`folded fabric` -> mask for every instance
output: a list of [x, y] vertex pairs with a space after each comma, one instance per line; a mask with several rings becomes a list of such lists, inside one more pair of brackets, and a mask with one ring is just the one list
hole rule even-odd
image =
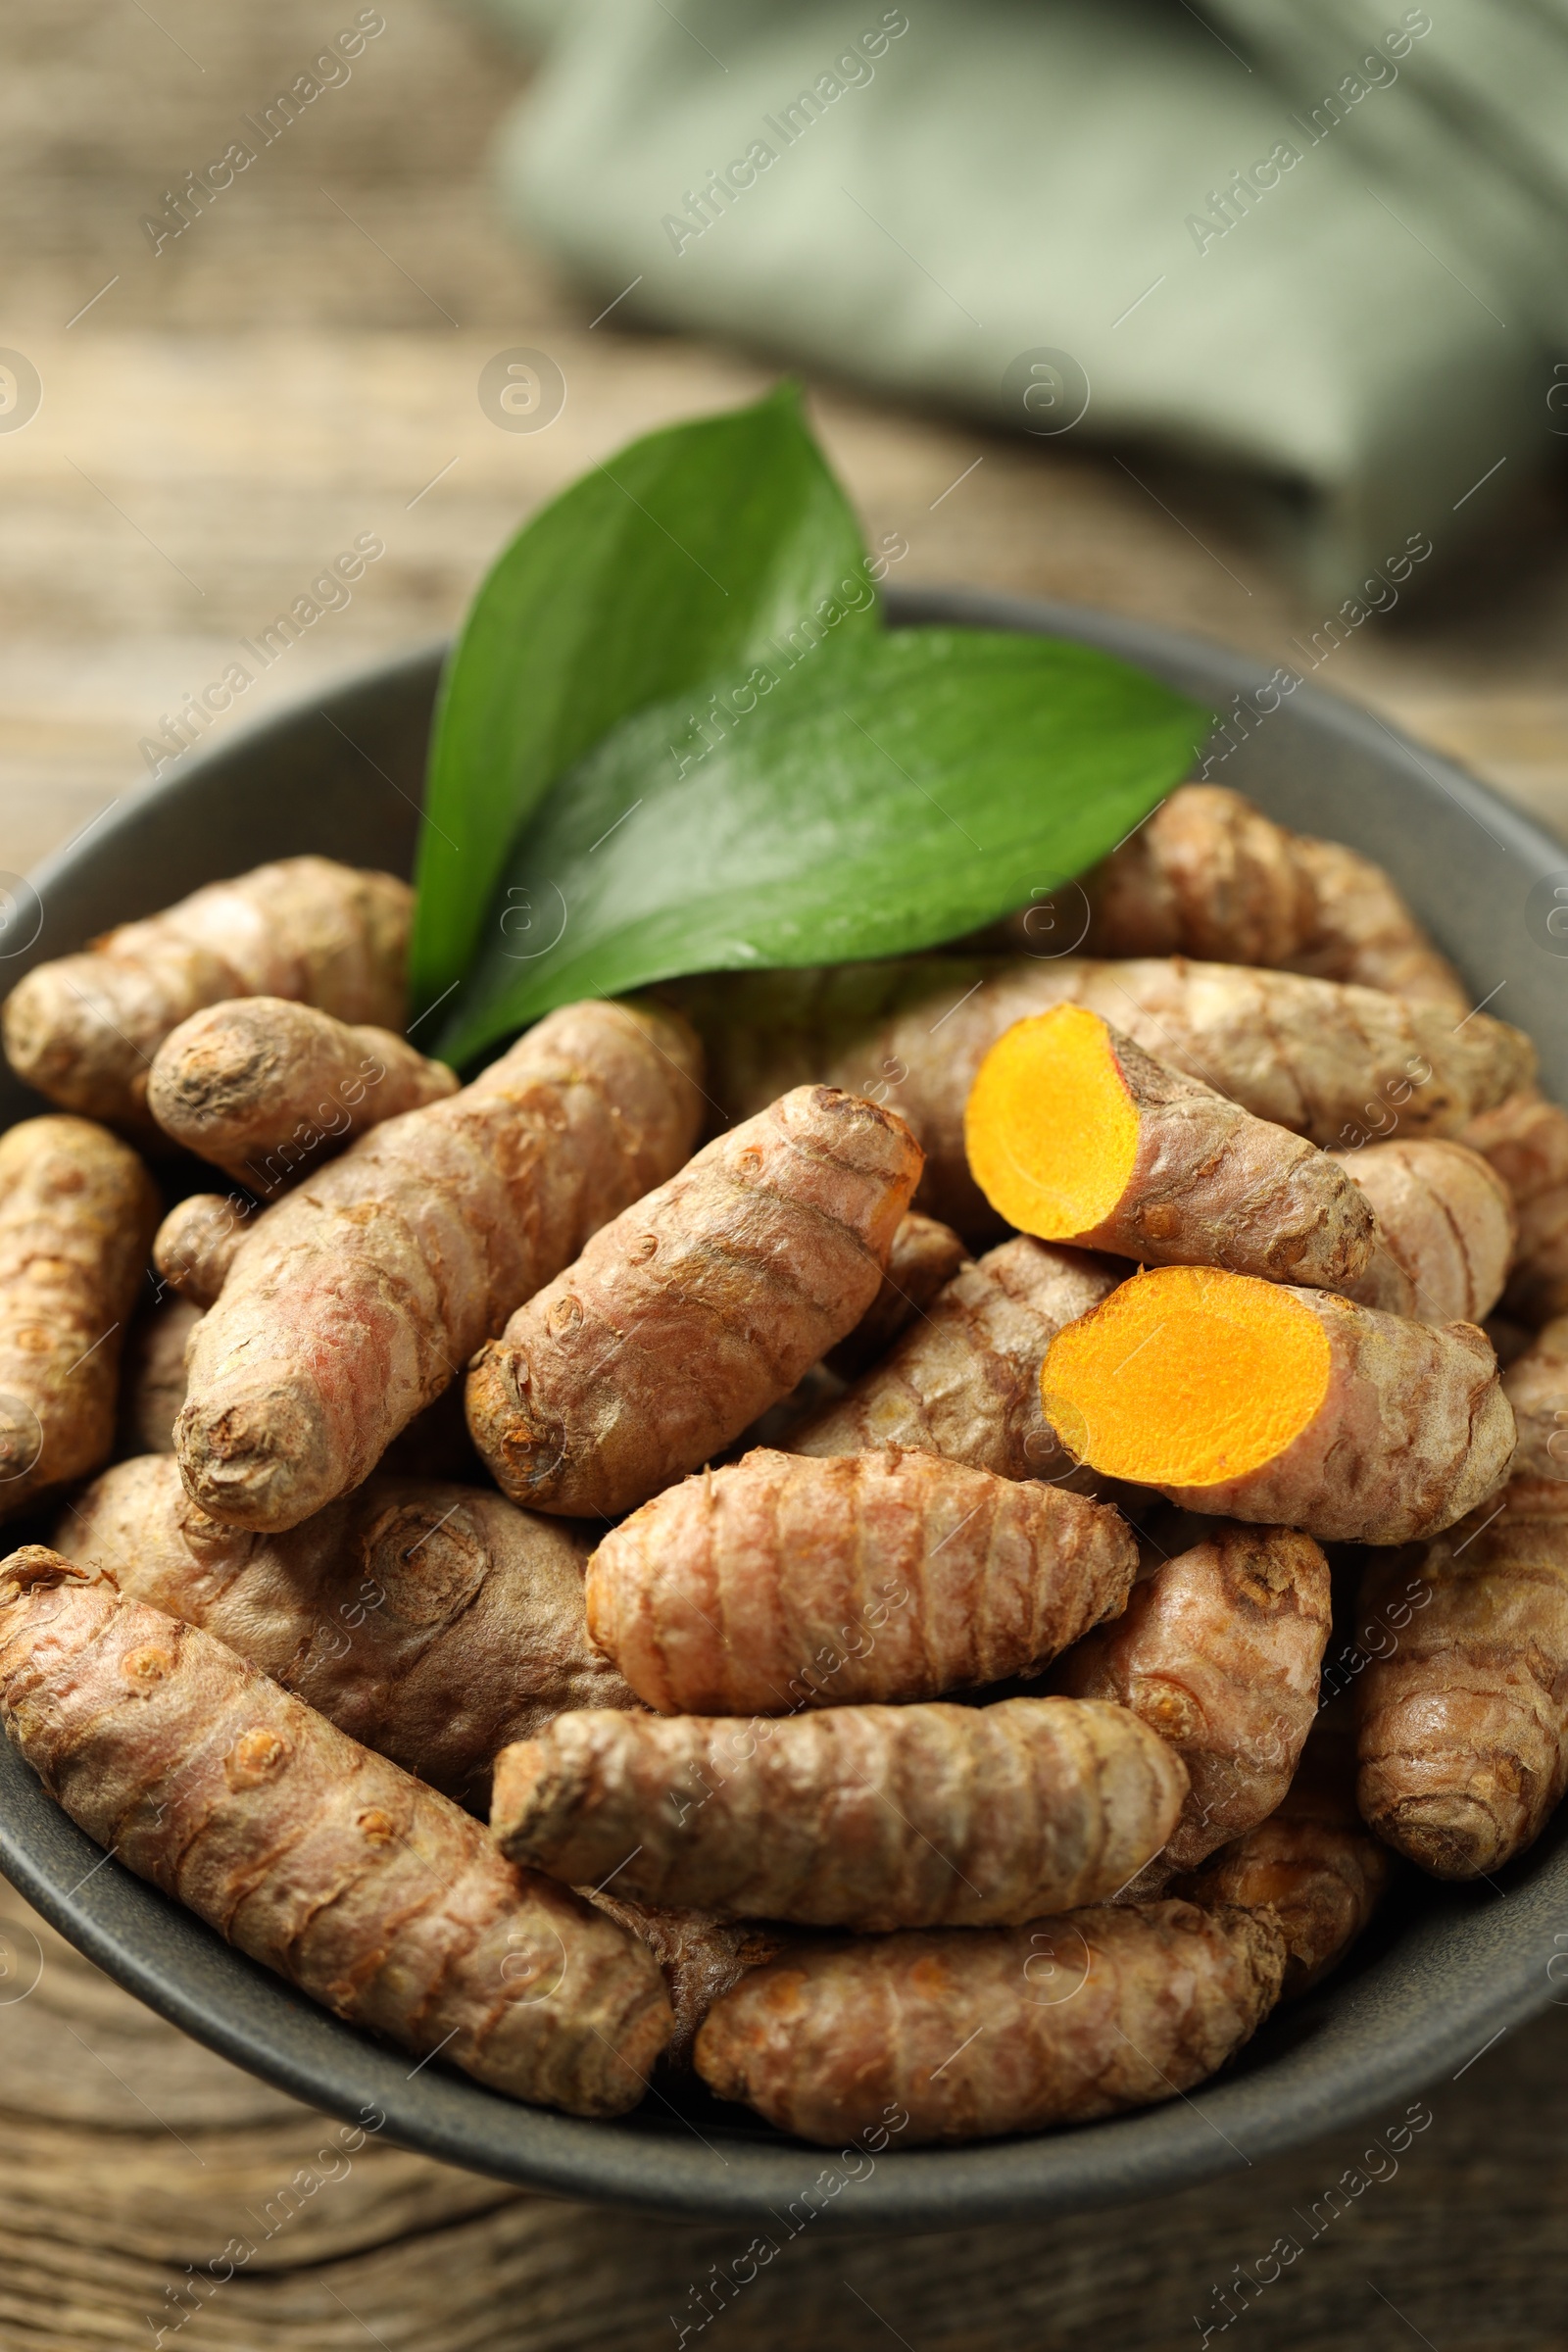
[[1446, 24], [1414, 8], [1374, 32], [1364, 0], [1226, 0], [1213, 19], [1154, 0], [919, 0], [855, 15], [812, 4], [781, 15], [761, 0], [580, 0], [564, 14], [544, 0], [494, 0], [546, 57], [504, 137], [503, 198], [522, 227], [625, 316], [729, 337], [875, 386], [1050, 438], [1066, 431], [1240, 469], [1252, 483], [1310, 591], [1334, 603], [1405, 549], [1424, 541], [1441, 566], [1553, 448], [1546, 342], [1568, 282], [1537, 250], [1563, 231], [1551, 116], [1544, 65], [1563, 21], [1553, 0], [1538, 0], [1452, 118], [1483, 12], [1472, 0], [1458, 62], [1446, 51]]

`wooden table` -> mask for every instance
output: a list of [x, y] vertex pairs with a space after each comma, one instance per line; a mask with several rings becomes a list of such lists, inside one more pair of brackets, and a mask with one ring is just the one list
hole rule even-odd
[[[500, 231], [484, 184], [487, 139], [523, 80], [516, 60], [473, 22], [429, 0], [400, 0], [344, 87], [325, 93], [206, 215], [155, 256], [139, 221], [311, 60], [335, 24], [300, 0], [250, 10], [3, 2], [8, 305], [0, 338], [38, 369], [43, 404], [25, 430], [0, 434], [0, 866], [22, 871], [148, 776], [141, 743], [362, 531], [385, 541], [346, 610], [327, 614], [257, 684], [228, 724], [454, 624], [482, 566], [528, 510], [638, 430], [753, 393], [771, 372], [750, 357], [673, 337], [626, 334]], [[161, 2340], [222, 2352], [348, 2346], [544, 2352], [697, 2343], [702, 2283], [748, 2235], [556, 2206], [370, 2142], [347, 2162], [318, 2120], [183, 2040], [61, 1945], [11, 1897], [0, 1955], [0, 2344], [83, 2352]], [[1429, 2092], [1432, 2122], [1397, 2165], [1365, 2131], [1133, 2213], [902, 2242], [799, 2239], [710, 2329], [723, 2345], [1015, 2352], [1110, 2341], [1127, 2351], [1212, 2338], [1264, 2347], [1432, 2346], [1436, 2352], [1556, 2352], [1568, 2330], [1568, 2022], [1553, 2009]], [[870, 532], [907, 542], [895, 580], [958, 581], [1078, 600], [1176, 623], [1297, 666], [1322, 615], [1303, 606], [1208, 487], [1139, 453], [1023, 447], [819, 384], [812, 409]], [[1560, 682], [1568, 569], [1554, 498], [1426, 609], [1368, 623], [1316, 673], [1459, 757], [1568, 834], [1568, 692]], [[519, 343], [549, 350], [569, 385], [564, 416], [536, 437], [497, 431], [475, 398], [483, 362]], [[1291, 2236], [1303, 2250], [1221, 2335], [1225, 2289]], [[234, 2238], [257, 2249], [199, 2310], [177, 2282]]]

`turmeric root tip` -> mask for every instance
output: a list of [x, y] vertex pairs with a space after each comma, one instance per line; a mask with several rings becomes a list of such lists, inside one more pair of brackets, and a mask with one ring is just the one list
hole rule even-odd
[[958, 1705], [849, 1706], [773, 1721], [590, 1711], [564, 1713], [534, 1739], [507, 1747], [497, 1760], [491, 1823], [507, 1855], [575, 1885], [606, 1881], [652, 1903], [703, 1907], [717, 1913], [867, 1930], [1013, 1924], [1113, 1896], [1165, 1843], [1186, 1795], [1187, 1772], [1170, 1747], [1123, 1705], [1017, 1697], [982, 1709]]
[[966, 1107], [965, 1132], [970, 1167], [988, 1200], [1010, 1224], [1039, 1238], [1117, 1251], [1148, 1263], [1215, 1265], [1259, 1277], [1346, 1291], [1364, 1273], [1373, 1251], [1375, 1221], [1371, 1206], [1345, 1171], [1309, 1143], [1157, 1060], [1088, 1006], [1064, 1003], [1013, 1025], [985, 1055]]
[[352, 1138], [375, 1124], [457, 1092], [457, 1075], [383, 1027], [350, 1024], [318, 1007], [271, 996], [253, 996], [207, 1006], [179, 1024], [161, 1045], [147, 1077], [147, 1106], [163, 1132], [266, 1200], [318, 1168]]
[[1514, 1448], [1514, 1426], [1492, 1348], [1482, 1333], [1464, 1322], [1438, 1329], [1331, 1296], [1206, 1268], [1170, 1267], [1138, 1276], [1054, 1341], [1042, 1371], [1043, 1409], [1070, 1453], [1109, 1476], [1155, 1488], [1176, 1502], [1219, 1516], [1298, 1527], [1320, 1539], [1396, 1544], [1452, 1525], [1498, 1484]]
[[879, 2127], [905, 2147], [1081, 2122], [1163, 2101], [1203, 2081], [1246, 2041], [1278, 1998], [1286, 1951], [1277, 1923], [1243, 1911], [1169, 1901], [1139, 1908], [1086, 1908], [1012, 1930], [952, 1930], [852, 1939], [790, 1951], [747, 1976], [715, 2003], [697, 2039], [696, 2069], [712, 2089], [808, 2140], [834, 2144]]

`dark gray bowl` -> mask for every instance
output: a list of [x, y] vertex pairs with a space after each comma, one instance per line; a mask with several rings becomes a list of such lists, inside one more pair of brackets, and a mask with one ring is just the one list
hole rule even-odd
[[[1494, 1886], [1462, 1890], [1405, 1881], [1349, 1967], [1308, 1999], [1276, 2015], [1225, 2077], [1161, 2108], [1076, 2130], [952, 2150], [835, 2156], [792, 2141], [699, 2091], [651, 2099], [619, 2124], [586, 2124], [508, 2102], [434, 2062], [420, 2067], [315, 2008], [101, 1852], [58, 1810], [12, 1748], [0, 1741], [0, 1868], [71, 1941], [150, 2005], [228, 2058], [319, 2108], [356, 2121], [378, 2109], [390, 2138], [462, 2166], [548, 2191], [705, 2219], [724, 2216], [789, 2235], [806, 2223], [907, 2230], [1095, 2207], [1167, 2192], [1283, 2150], [1456, 2073], [1504, 2030], [1568, 1991], [1568, 1861], [1559, 1828]], [[409, 870], [438, 651], [403, 660], [198, 758], [102, 822], [35, 876], [44, 921], [35, 943], [9, 958], [10, 977], [106, 927], [268, 858], [310, 851]], [[1544, 925], [1554, 881], [1568, 885], [1568, 853], [1454, 766], [1416, 749], [1370, 716], [1303, 685], [1262, 719], [1215, 772], [1293, 825], [1345, 839], [1385, 862], [1483, 998], [1535, 1035], [1550, 1090], [1568, 1091], [1568, 972]], [[1193, 640], [1081, 611], [971, 596], [906, 593], [891, 600], [895, 622], [964, 622], [1071, 636], [1125, 656], [1225, 711], [1240, 694], [1273, 702], [1262, 668]], [[0, 1107], [6, 1122], [42, 1106], [7, 1076]]]

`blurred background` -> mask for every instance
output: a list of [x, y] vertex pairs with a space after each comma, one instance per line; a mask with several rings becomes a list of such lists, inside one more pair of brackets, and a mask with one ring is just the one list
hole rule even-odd
[[[1568, 533], [1564, 532], [1567, 18], [1560, 0], [1371, 7], [1358, 0], [1106, 0], [770, 11], [753, 0], [382, 1], [215, 7], [192, 0], [0, 0], [0, 178], [8, 235], [0, 358], [0, 865], [22, 870], [169, 765], [183, 706], [285, 612], [299, 629], [216, 730], [453, 627], [484, 567], [529, 511], [635, 433], [750, 396], [790, 366], [894, 582], [959, 582], [1097, 605], [1207, 634], [1354, 698], [1459, 759], [1568, 835]], [[314, 2119], [138, 2010], [9, 1899], [0, 1927], [0, 2343], [45, 2352], [127, 2345], [615, 2349], [696, 2340], [702, 2282], [739, 2237], [551, 2205], [371, 2143], [343, 2171]], [[1123, 2215], [900, 2244], [801, 2244], [711, 2328], [727, 2343], [1029, 2352], [1102, 2340], [1150, 2348], [1236, 2330], [1255, 2346], [1540, 2350], [1562, 2343], [1568, 2031], [1554, 2008], [1432, 2092], [1428, 2126], [1395, 2169], [1360, 2133]], [[1359, 2181], [1269, 2294], [1228, 2321], [1225, 2289], [1349, 2173]], [[239, 2230], [264, 2250], [209, 2303], [180, 2284]], [[345, 605], [311, 598], [325, 564], [357, 542], [380, 546]], [[480, 390], [517, 359], [520, 406]]]
[[[176, 0], [57, 0], [43, 13], [5, 6], [0, 177], [9, 231], [0, 405], [0, 718], [4, 863], [19, 870], [150, 774], [168, 720], [362, 532], [385, 543], [347, 606], [316, 620], [219, 725], [454, 625], [486, 563], [535, 505], [637, 431], [749, 395], [790, 364], [808, 374], [816, 421], [872, 535], [907, 542], [894, 581], [962, 581], [1106, 606], [1206, 632], [1370, 703], [1568, 826], [1568, 704], [1558, 659], [1568, 608], [1561, 467], [1568, 387], [1503, 234], [1465, 246], [1420, 178], [1436, 158], [1479, 217], [1500, 130], [1480, 164], [1415, 80], [1417, 67], [1447, 69], [1452, 16], [1418, 38], [1396, 11], [1337, 0], [1330, 59], [1265, 66], [1257, 42], [1278, 30], [1263, 0], [1200, 17], [1176, 1], [1100, 6], [792, 12], [779, 25], [746, 0], [478, 9], [410, 0], [361, 12], [301, 0], [226, 10]], [[518, 348], [544, 354], [564, 378], [564, 405], [541, 430], [503, 429], [477, 397], [485, 364]], [[1381, 152], [1377, 110], [1423, 132], [1414, 157]], [[714, 179], [757, 141], [777, 152], [750, 186]], [[1534, 217], [1515, 238], [1534, 270], [1553, 255]], [[1433, 549], [1397, 585], [1385, 566], [1410, 540]], [[1568, 75], [1524, 77], [1559, 115]]]

